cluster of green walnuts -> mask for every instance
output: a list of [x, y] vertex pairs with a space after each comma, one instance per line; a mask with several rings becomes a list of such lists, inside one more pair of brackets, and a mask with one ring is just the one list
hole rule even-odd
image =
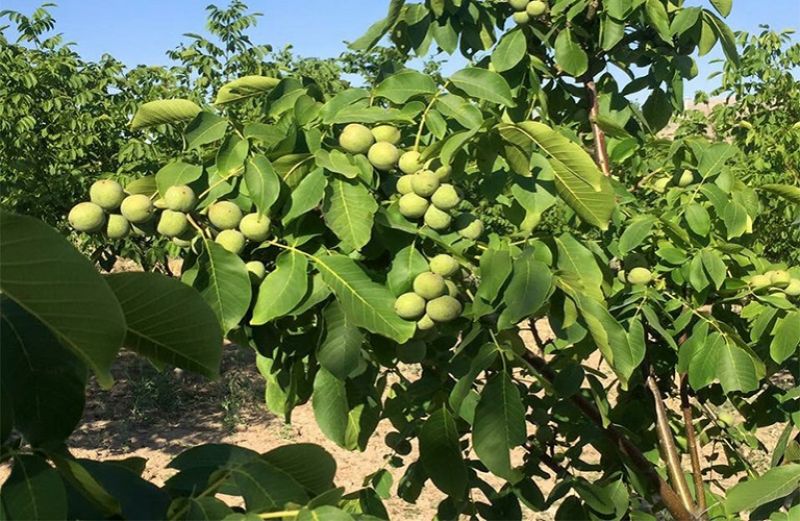
[[452, 280], [460, 271], [459, 263], [451, 256], [446, 254], [438, 254], [429, 260], [429, 271], [421, 273], [413, 279], [413, 291], [402, 294], [396, 299], [394, 307], [396, 313], [403, 319], [416, 321], [418, 331], [423, 332], [431, 330], [438, 324], [452, 321], [459, 317], [463, 310], [462, 305], [458, 298], [458, 287]]
[[437, 164], [435, 160], [423, 161], [420, 153], [414, 149], [402, 153], [397, 147], [401, 139], [400, 130], [390, 125], [383, 125], [370, 129], [363, 125], [354, 123], [346, 126], [339, 135], [339, 144], [345, 151], [355, 154], [366, 154], [369, 161], [377, 169], [385, 172], [398, 169], [402, 175], [396, 180], [396, 190], [399, 195], [398, 208], [401, 215], [410, 220], [422, 220], [426, 226], [439, 232], [445, 232], [453, 227], [463, 237], [473, 240], [480, 238], [484, 231], [484, 224], [472, 214], [462, 213], [454, 219], [451, 213], [461, 203], [461, 194], [453, 185], [447, 182], [452, 174], [452, 166]]
[[[213, 236], [216, 243], [236, 255], [241, 255], [248, 241], [262, 242], [270, 236], [271, 221], [268, 216], [257, 213], [244, 214], [238, 205], [231, 201], [217, 201], [201, 212], [196, 212], [197, 197], [192, 188], [186, 185], [169, 186], [163, 198], [155, 199], [143, 194], [126, 194], [122, 186], [114, 180], [104, 179], [95, 182], [90, 189], [90, 201], [78, 203], [70, 211], [68, 219], [74, 230], [87, 233], [103, 233], [110, 239], [122, 239], [133, 233], [142, 236], [158, 234], [168, 238], [182, 248], [189, 248], [193, 239], [201, 232]], [[246, 264], [252, 278], [259, 280], [264, 278], [266, 271], [264, 264], [259, 261], [252, 261]], [[200, 223], [206, 224], [204, 230]]]
[[515, 22], [520, 25], [524, 25], [529, 23], [531, 19], [540, 17], [546, 13], [548, 6], [546, 2], [542, 0], [509, 0], [509, 3], [515, 11], [512, 17]]
[[800, 296], [800, 278], [794, 278], [787, 270], [771, 270], [761, 274], [757, 274], [750, 277], [748, 281], [749, 285], [754, 292], [774, 291], [783, 293], [791, 297], [796, 297]]

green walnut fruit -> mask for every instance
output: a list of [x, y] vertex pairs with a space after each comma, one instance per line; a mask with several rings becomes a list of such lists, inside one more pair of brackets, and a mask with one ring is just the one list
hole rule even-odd
[[527, 25], [530, 21], [530, 17], [526, 11], [518, 11], [512, 14], [512, 18], [515, 23], [519, 25]]
[[424, 215], [424, 224], [435, 230], [440, 231], [448, 229], [452, 222], [452, 217], [446, 212], [434, 206], [429, 206]]
[[462, 310], [462, 305], [458, 300], [448, 295], [445, 295], [429, 301], [426, 306], [426, 313], [430, 318], [436, 322], [448, 322], [460, 317]]
[[455, 298], [459, 296], [460, 292], [457, 285], [452, 281], [450, 280], [445, 280], [445, 282], [447, 290], [447, 294], [450, 296]]
[[398, 204], [400, 213], [405, 217], [409, 219], [417, 219], [424, 216], [429, 206], [429, 201], [413, 193], [409, 193], [402, 196], [400, 199]]
[[433, 195], [439, 187], [440, 183], [439, 179], [432, 171], [422, 171], [414, 175], [412, 181], [412, 186], [415, 193], [422, 197], [429, 197]]
[[378, 170], [387, 171], [395, 167], [400, 157], [400, 152], [393, 144], [386, 142], [377, 142], [370, 147], [368, 151], [368, 158], [371, 164]]
[[398, 165], [401, 171], [405, 174], [414, 174], [424, 167], [421, 161], [421, 154], [416, 151], [409, 151], [402, 154], [399, 158]]
[[408, 194], [413, 192], [413, 188], [412, 181], [415, 175], [409, 175], [407, 174], [402, 176], [397, 180], [396, 187], [396, 191], [402, 195]]
[[459, 264], [452, 256], [445, 254], [438, 254], [429, 261], [430, 271], [443, 277], [449, 277], [456, 273], [460, 268]]
[[414, 340], [398, 346], [397, 351], [397, 359], [404, 363], [420, 363], [425, 359], [427, 348], [425, 342], [418, 340]]
[[241, 232], [231, 229], [222, 230], [216, 237], [214, 241], [230, 252], [238, 255], [243, 251], [245, 244], [245, 237]]
[[513, 9], [517, 11], [521, 11], [525, 10], [529, 2], [529, 0], [509, 0], [509, 3]]
[[431, 201], [438, 209], [447, 210], [454, 208], [460, 203], [461, 199], [456, 189], [450, 184], [443, 184], [432, 194]]
[[70, 211], [68, 215], [68, 220], [71, 226], [77, 231], [89, 233], [100, 231], [105, 223], [105, 214], [102, 207], [92, 202], [81, 202], [74, 206]]
[[96, 204], [105, 210], [109, 211], [117, 209], [125, 198], [125, 194], [121, 185], [116, 181], [108, 179], [103, 179], [97, 181], [92, 184], [89, 191], [90, 201]]
[[466, 213], [458, 216], [455, 225], [458, 232], [462, 237], [472, 240], [478, 240], [483, 234], [484, 230], [484, 226], [481, 220], [471, 214]]
[[270, 228], [271, 222], [270, 218], [265, 215], [260, 215], [257, 213], [251, 213], [244, 216], [239, 223], [239, 229], [244, 236], [246, 238], [252, 241], [261, 242], [267, 239], [270, 234]]
[[413, 291], [419, 296], [426, 300], [431, 300], [439, 297], [445, 294], [447, 290], [444, 278], [442, 276], [432, 272], [423, 272], [415, 277], [413, 284]]
[[153, 202], [153, 206], [157, 209], [161, 210], [168, 209], [166, 202], [164, 198], [158, 198], [154, 201]]
[[793, 279], [789, 283], [783, 290], [786, 295], [794, 297], [800, 296], [800, 279]]
[[448, 180], [452, 174], [452, 167], [448, 165], [442, 165], [437, 168], [434, 172], [437, 177], [439, 178], [440, 182], [444, 182]]
[[164, 203], [168, 209], [179, 212], [188, 213], [194, 209], [197, 201], [195, 194], [191, 187], [184, 185], [176, 185], [168, 188], [164, 196]]
[[627, 276], [628, 282], [634, 285], [644, 285], [649, 283], [652, 279], [652, 274], [650, 270], [646, 268], [641, 267], [638, 267], [631, 269]]
[[246, 267], [252, 283], [257, 284], [261, 282], [265, 278], [266, 274], [266, 268], [263, 262], [259, 261], [250, 261], [246, 263]]
[[115, 214], [109, 214], [105, 230], [107, 238], [114, 239], [121, 239], [127, 237], [131, 230], [131, 226], [128, 220], [121, 215]]
[[772, 285], [771, 277], [767, 275], [763, 274], [759, 274], [751, 277], [749, 283], [754, 290], [758, 290], [766, 288]]
[[424, 315], [426, 303], [425, 299], [416, 293], [411, 292], [400, 295], [395, 301], [394, 308], [397, 315], [406, 320], [417, 320]]
[[791, 282], [792, 278], [791, 274], [787, 271], [783, 270], [776, 270], [769, 274], [772, 285], [780, 288], [784, 288], [788, 286]]
[[663, 177], [656, 180], [653, 184], [653, 188], [655, 192], [661, 193], [665, 192], [667, 188], [671, 181], [670, 177]]
[[157, 228], [158, 233], [170, 238], [182, 236], [188, 229], [190, 225], [186, 216], [184, 213], [171, 210], [164, 210], [161, 214]]
[[339, 136], [339, 143], [342, 148], [348, 152], [355, 154], [367, 153], [375, 141], [372, 132], [364, 125], [354, 123], [348, 125], [344, 128]]
[[416, 326], [418, 331], [429, 331], [433, 329], [436, 325], [432, 318], [426, 314], [422, 318], [418, 320]]
[[213, 204], [209, 209], [208, 214], [208, 218], [213, 226], [220, 230], [236, 229], [242, 219], [242, 211], [235, 203], [228, 201], [221, 201]]
[[694, 174], [689, 170], [684, 170], [681, 175], [678, 181], [678, 185], [681, 187], [686, 187], [690, 185], [694, 182]]
[[120, 212], [126, 219], [132, 223], [143, 223], [150, 220], [155, 210], [152, 202], [149, 197], [143, 194], [136, 194], [126, 197], [122, 202], [120, 208]]
[[527, 4], [525, 11], [528, 15], [532, 17], [538, 17], [545, 13], [547, 9], [547, 4], [540, 0], [534, 0]]
[[376, 142], [386, 142], [396, 146], [398, 145], [401, 139], [401, 134], [400, 130], [393, 126], [389, 125], [381, 125], [372, 129], [372, 134]]

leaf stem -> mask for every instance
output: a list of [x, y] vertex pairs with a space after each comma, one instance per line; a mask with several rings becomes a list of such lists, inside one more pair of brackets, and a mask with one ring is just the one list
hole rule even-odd
[[300, 511], [298, 510], [286, 510], [282, 511], [263, 513], [257, 515], [262, 519], [274, 519], [286, 517], [293, 517], [291, 518], [297, 517]]
[[450, 84], [449, 80], [443, 85], [442, 90], [438, 90], [432, 97], [428, 104], [425, 108], [421, 116], [420, 121], [417, 132], [415, 138], [414, 146], [413, 150], [418, 152], [421, 138], [425, 122], [428, 114], [432, 108], [435, 102], [448, 86]]

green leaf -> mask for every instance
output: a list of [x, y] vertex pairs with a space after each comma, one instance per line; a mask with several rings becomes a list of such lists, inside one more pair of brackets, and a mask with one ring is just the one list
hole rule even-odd
[[746, 393], [758, 389], [759, 375], [763, 373], [763, 363], [744, 349], [722, 335], [712, 334], [707, 341], [697, 346], [693, 352], [689, 366], [690, 385], [695, 389], [699, 389], [718, 379], [725, 393], [740, 391]]
[[62, 481], [57, 472], [41, 457], [33, 455], [18, 455], [13, 458], [14, 463], [9, 476], [0, 489], [0, 496], [8, 518], [12, 520], [41, 520], [46, 521], [67, 518], [67, 501], [66, 492]]
[[184, 513], [179, 517], [169, 516], [172, 521], [184, 520], [185, 521], [218, 521], [235, 512], [222, 501], [214, 497], [188, 497], [184, 498], [176, 498], [171, 505], [170, 510]]
[[[80, 459], [75, 462], [82, 466], [101, 487], [111, 496], [117, 500], [121, 508], [121, 519], [165, 519], [170, 500], [166, 492], [150, 482], [145, 480], [128, 467], [111, 461], [105, 462]], [[72, 507], [73, 494], [70, 494], [70, 506]]]
[[349, 44], [350, 50], [363, 51], [368, 51], [378, 43], [388, 31], [394, 27], [400, 16], [405, 0], [391, 0], [387, 17], [371, 25], [365, 34], [355, 41]]
[[158, 363], [170, 365], [193, 371], [211, 378], [218, 377], [222, 351], [222, 334], [212, 310], [195, 290], [178, 281], [156, 273], [119, 273], [106, 276], [106, 280], [121, 304], [127, 323], [126, 347]]
[[47, 442], [62, 442], [67, 439], [82, 417], [84, 404], [84, 395], [87, 373], [85, 364], [63, 346], [51, 330], [9, 298], [0, 295], [0, 383], [4, 397], [4, 407], [8, 399], [9, 409], [13, 411], [13, 425], [32, 446], [40, 446]]
[[311, 172], [302, 179], [292, 192], [290, 197], [283, 207], [283, 213], [282, 220], [285, 225], [308, 212], [319, 206], [322, 200], [327, 182], [323, 169], [319, 168]]
[[645, 353], [636, 345], [631, 346], [628, 341], [628, 334], [622, 326], [600, 302], [592, 298], [588, 298], [580, 295], [574, 297], [582, 316], [591, 335], [604, 357], [620, 380], [623, 389], [627, 388], [628, 381], [633, 372], [642, 362]]
[[193, 165], [177, 160], [167, 164], [158, 171], [155, 176], [155, 180], [159, 195], [163, 198], [168, 188], [172, 186], [181, 185], [187, 185], [201, 178], [203, 173], [203, 166]]
[[324, 218], [327, 225], [341, 241], [339, 246], [344, 251], [348, 252], [361, 249], [370, 241], [375, 214], [378, 209], [378, 204], [368, 188], [359, 182], [335, 177], [328, 183], [323, 209]]
[[788, 495], [796, 491], [800, 485], [800, 464], [787, 464], [770, 470], [756, 478], [740, 482], [728, 491], [724, 505], [727, 512], [732, 514], [744, 511], [751, 511], [760, 506]]
[[220, 147], [217, 154], [216, 159], [217, 174], [223, 178], [233, 174], [237, 171], [242, 169], [249, 150], [249, 143], [246, 139], [242, 139], [235, 135], [231, 134], [225, 140]]
[[480, 127], [484, 121], [483, 116], [479, 108], [460, 96], [453, 94], [447, 94], [436, 99], [435, 107], [446, 117], [454, 119], [461, 125], [467, 129], [474, 129]]
[[502, 125], [500, 131], [506, 141], [519, 145], [526, 140], [538, 146], [547, 158], [554, 171], [557, 192], [566, 203], [585, 221], [604, 230], [608, 228], [608, 223], [616, 203], [616, 199], [609, 180], [603, 176], [590, 156], [578, 145], [546, 125], [541, 123], [529, 121], [516, 125]]
[[89, 260], [79, 253], [59, 232], [38, 220], [0, 210], [0, 290], [49, 328], [94, 371], [101, 385], [108, 388], [113, 382], [109, 369], [125, 336], [125, 318], [116, 297]]
[[187, 126], [184, 132], [188, 150], [192, 150], [203, 145], [217, 141], [224, 137], [228, 127], [228, 120], [211, 112], [203, 111], [198, 114]]
[[339, 303], [334, 301], [328, 304], [323, 313], [323, 319], [325, 326], [325, 335], [320, 343], [317, 354], [317, 358], [321, 366], [340, 379], [345, 379], [358, 367], [361, 356], [361, 346], [364, 341], [364, 336], [360, 329], [348, 323]]
[[770, 346], [770, 354], [773, 360], [778, 363], [782, 363], [794, 354], [800, 344], [800, 311], [793, 311], [777, 321], [773, 331], [773, 339]]
[[340, 446], [346, 447], [346, 436], [349, 417], [349, 409], [344, 381], [336, 377], [322, 367], [317, 373], [313, 383], [312, 406], [315, 418], [320, 429], [326, 437]]
[[557, 266], [559, 273], [560, 284], [564, 289], [564, 283], [568, 284], [567, 291], [574, 295], [584, 295], [599, 301], [604, 301], [602, 289], [603, 273], [593, 253], [580, 241], [570, 233], [564, 233], [554, 239], [556, 244], [558, 253]]
[[656, 133], [666, 127], [672, 117], [673, 111], [673, 107], [666, 93], [660, 88], [655, 88], [642, 107], [642, 113], [651, 131]]
[[263, 458], [257, 458], [229, 470], [232, 479], [243, 497], [247, 511], [252, 512], [259, 512], [282, 509], [289, 502], [304, 504], [308, 501], [308, 496], [303, 487], [286, 472]]
[[131, 123], [131, 129], [135, 130], [162, 124], [169, 124], [187, 120], [194, 118], [202, 109], [195, 103], [189, 100], [183, 99], [168, 99], [148, 102], [140, 106], [135, 114]]
[[452, 390], [448, 399], [449, 406], [461, 417], [465, 417], [464, 411], [462, 411], [462, 405], [471, 391], [476, 378], [494, 363], [498, 355], [498, 349], [492, 344], [484, 344], [472, 360], [470, 364], [469, 371], [457, 381]]
[[722, 217], [727, 229], [727, 238], [730, 239], [743, 235], [747, 230], [747, 218], [748, 216], [746, 210], [742, 205], [735, 201], [729, 201], [724, 208]]
[[433, 412], [424, 423], [419, 434], [419, 445], [420, 459], [425, 471], [439, 490], [456, 500], [465, 494], [468, 479], [467, 470], [459, 444], [459, 436], [454, 419], [447, 409], [443, 407]]
[[430, 76], [411, 69], [406, 69], [385, 78], [374, 90], [374, 95], [388, 99], [394, 103], [401, 104], [416, 96], [427, 95], [433, 94], [437, 92], [436, 84]]
[[666, 8], [661, 0], [647, 0], [646, 5], [646, 13], [651, 25], [655, 28], [660, 38], [671, 46], [672, 44], [672, 33], [669, 24], [669, 19]]
[[567, 73], [574, 77], [582, 76], [588, 70], [588, 56], [581, 46], [575, 41], [572, 31], [568, 28], [559, 32], [555, 42], [555, 55], [556, 63]]
[[650, 215], [638, 215], [632, 219], [630, 223], [620, 237], [619, 244], [619, 250], [621, 255], [625, 255], [639, 246], [649, 237], [656, 219]]
[[234, 254], [212, 241], [204, 239], [204, 252], [199, 258], [197, 266], [193, 266], [190, 270], [184, 273], [184, 281], [199, 291], [202, 297], [215, 313], [224, 333], [236, 327], [249, 308], [252, 293], [250, 278], [244, 262], [239, 256]]
[[727, 59], [734, 64], [738, 66], [740, 62], [736, 42], [736, 36], [729, 26], [716, 16], [706, 10], [707, 15], [705, 19], [709, 20], [713, 29], [716, 33], [722, 45], [723, 51]]
[[491, 57], [491, 61], [496, 71], [503, 72], [511, 69], [523, 60], [527, 53], [527, 40], [524, 33], [521, 29], [517, 28], [506, 33], [500, 40], [493, 51]]
[[387, 286], [395, 296], [411, 291], [414, 278], [422, 272], [428, 271], [428, 262], [413, 244], [404, 248], [397, 252], [392, 261], [391, 267], [387, 275]]
[[727, 268], [719, 253], [711, 250], [703, 250], [701, 254], [702, 262], [706, 272], [711, 280], [713, 281], [716, 289], [720, 289], [727, 276]]
[[509, 86], [505, 79], [497, 73], [485, 69], [473, 67], [468, 67], [453, 74], [449, 79], [450, 83], [470, 96], [495, 103], [511, 107], [515, 106], [513, 95]]
[[280, 180], [275, 171], [272, 165], [265, 156], [259, 154], [248, 159], [246, 165], [244, 178], [249, 195], [260, 214], [268, 215], [271, 207], [277, 201], [280, 194], [281, 187]]
[[692, 7], [690, 8], [682, 8], [678, 10], [676, 16], [673, 18], [670, 29], [673, 36], [677, 36], [681, 35], [694, 27], [697, 22], [702, 11], [700, 8]]
[[550, 293], [552, 285], [552, 275], [547, 265], [540, 261], [535, 259], [533, 249], [528, 249], [515, 260], [510, 281], [503, 294], [503, 300], [506, 306], [499, 316], [497, 328], [501, 330], [509, 328], [515, 325], [524, 318], [534, 315], [544, 303]]
[[711, 0], [712, 4], [719, 13], [724, 17], [729, 16], [731, 12], [733, 0]]
[[214, 102], [215, 105], [223, 105], [229, 103], [238, 101], [267, 93], [277, 86], [280, 80], [275, 78], [256, 75], [247, 75], [232, 81], [221, 87]]
[[128, 183], [125, 187], [125, 191], [129, 194], [144, 194], [150, 196], [158, 192], [156, 178], [152, 175], [140, 177]]
[[313, 261], [341, 304], [348, 321], [354, 325], [402, 343], [410, 339], [417, 328], [414, 322], [404, 320], [397, 316], [394, 310], [394, 296], [386, 287], [371, 280], [355, 261], [343, 255], [331, 254], [323, 257], [314, 257]]
[[308, 261], [303, 254], [293, 251], [285, 251], [279, 255], [276, 261], [276, 267], [261, 283], [250, 323], [254, 325], [261, 325], [289, 314], [302, 300], [306, 294], [308, 287]]
[[704, 181], [719, 174], [726, 162], [736, 154], [736, 147], [726, 143], [717, 143], [710, 146], [703, 151], [698, 167], [698, 171]]
[[767, 184], [759, 187], [760, 190], [764, 190], [782, 197], [795, 204], [800, 204], [800, 187], [782, 184]]
[[356, 163], [354, 157], [337, 150], [328, 151], [323, 149], [318, 149], [315, 154], [316, 165], [324, 168], [330, 172], [338, 173], [349, 179], [356, 179], [361, 173], [360, 167]]
[[526, 442], [525, 409], [519, 391], [507, 374], [503, 372], [495, 376], [487, 383], [482, 392], [475, 413], [472, 435], [473, 448], [480, 460], [492, 473], [513, 483], [519, 481], [523, 476], [519, 470], [512, 468], [509, 450]]
[[321, 446], [310, 443], [293, 443], [275, 448], [263, 454], [261, 458], [283, 471], [315, 497], [335, 488], [334, 481], [336, 470], [336, 460]]
[[482, 316], [494, 310], [502, 288], [512, 271], [513, 261], [509, 251], [490, 248], [482, 253], [480, 260], [480, 281], [473, 306], [473, 312], [478, 316]]
[[696, 234], [702, 237], [706, 237], [710, 233], [711, 227], [711, 220], [708, 211], [701, 205], [697, 203], [692, 203], [686, 207], [686, 211], [685, 215], [686, 221], [690, 229]]

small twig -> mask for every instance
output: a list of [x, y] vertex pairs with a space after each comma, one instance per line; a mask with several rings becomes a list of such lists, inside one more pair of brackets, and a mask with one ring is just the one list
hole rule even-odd
[[693, 422], [693, 416], [691, 404], [689, 400], [689, 395], [688, 376], [685, 374], [681, 376], [680, 388], [681, 406], [684, 420], [684, 424], [691, 460], [693, 479], [696, 495], [696, 499], [699, 512], [699, 520], [706, 520], [707, 516], [705, 512], [707, 508], [704, 485], [700, 462], [700, 453]]
[[598, 123], [599, 113], [599, 103], [596, 85], [593, 79], [585, 82], [586, 89], [589, 95], [590, 107], [590, 120], [594, 136], [596, 160], [605, 176], [611, 176], [610, 164], [604, 130], [603, 132]]
[[656, 417], [656, 430], [662, 455], [666, 463], [670, 479], [686, 509], [691, 512], [696, 511], [681, 464], [680, 459], [670, 427], [664, 402], [654, 376], [652, 374], [647, 377], [646, 383], [654, 398]]

